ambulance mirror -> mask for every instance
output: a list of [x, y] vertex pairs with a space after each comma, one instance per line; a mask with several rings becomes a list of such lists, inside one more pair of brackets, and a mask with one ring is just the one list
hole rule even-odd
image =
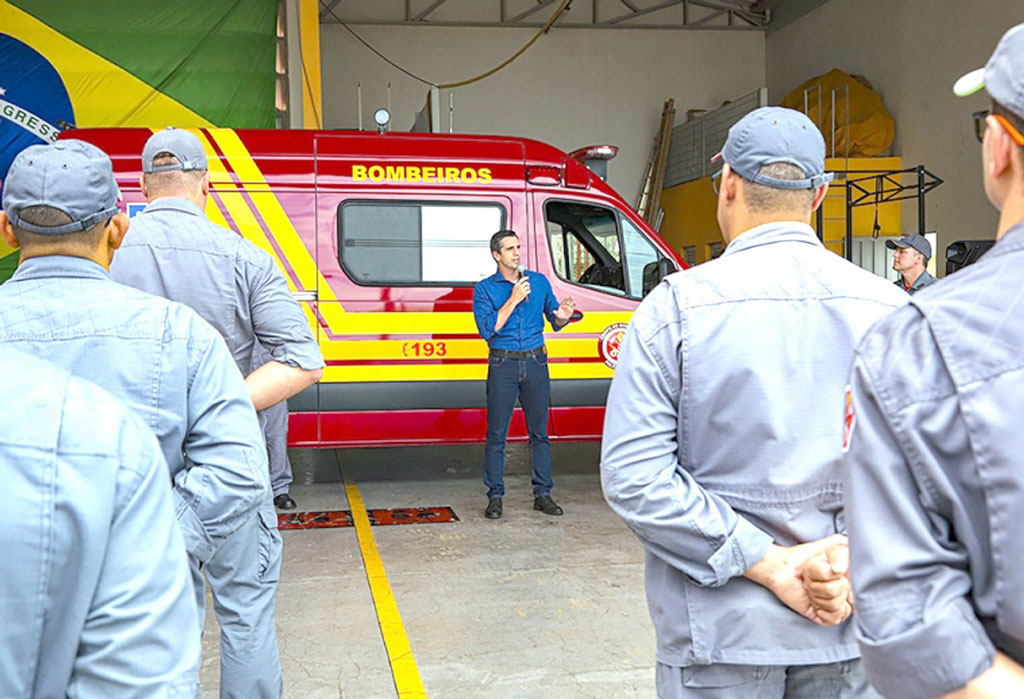
[[643, 296], [645, 296], [656, 287], [659, 282], [666, 276], [674, 271], [670, 261], [664, 257], [659, 257], [658, 261], [652, 261], [644, 266], [642, 275], [643, 283]]

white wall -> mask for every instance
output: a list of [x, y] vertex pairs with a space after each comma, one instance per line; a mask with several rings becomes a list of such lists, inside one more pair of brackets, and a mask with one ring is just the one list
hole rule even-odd
[[[633, 204], [660, 121], [664, 100], [674, 97], [678, 123], [684, 120], [687, 109], [712, 107], [764, 85], [765, 38], [763, 32], [706, 30], [559, 29], [555, 27], [512, 64], [486, 80], [454, 90], [455, 132], [533, 137], [567, 151], [589, 144], [610, 143], [620, 146], [619, 156], [609, 164], [609, 183]], [[407, 131], [426, 99], [426, 87], [394, 69], [364, 47], [345, 28], [333, 24], [320, 27], [325, 124], [329, 128], [356, 128], [356, 84], [362, 84], [364, 128], [371, 128], [373, 110], [386, 104], [386, 85], [390, 81], [394, 129]], [[437, 83], [455, 82], [483, 73], [509, 57], [533, 36], [535, 29], [378, 26], [357, 25], [352, 28], [379, 51], [404, 68]], [[442, 127], [447, 132], [448, 90], [442, 90]]]
[[[984, 93], [960, 100], [950, 91], [954, 80], [969, 70], [984, 65], [1005, 29], [1024, 21], [1024, 3], [1020, 0], [831, 0], [791, 24], [768, 34], [766, 45], [766, 75], [770, 101], [776, 103], [805, 80], [834, 68], [865, 76], [881, 94], [897, 125], [893, 154], [903, 156], [905, 167], [922, 164], [945, 182], [927, 196], [926, 228], [938, 232], [937, 269], [945, 273], [945, 246], [956, 239], [993, 238], [998, 217], [985, 196], [981, 184], [980, 146], [974, 135], [970, 113], [988, 107], [988, 97]], [[916, 202], [910, 202], [903, 210], [904, 231], [914, 231], [916, 224]]]

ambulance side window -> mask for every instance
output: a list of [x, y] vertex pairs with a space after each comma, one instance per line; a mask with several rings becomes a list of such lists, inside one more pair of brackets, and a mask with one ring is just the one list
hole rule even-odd
[[659, 254], [650, 241], [627, 219], [622, 217], [622, 227], [624, 244], [631, 295], [638, 298], [646, 295], [662, 279], [658, 267]]
[[547, 231], [556, 274], [564, 280], [598, 288], [603, 291], [625, 296], [626, 290], [622, 269], [616, 213], [610, 209], [576, 202], [548, 201], [545, 206]]
[[472, 284], [493, 273], [494, 263], [489, 251], [489, 241], [492, 234], [504, 227], [505, 209], [497, 204], [468, 204], [436, 202], [385, 201], [346, 201], [338, 207], [338, 259], [350, 278], [357, 283], [369, 285]]
[[546, 225], [555, 271], [560, 278], [605, 292], [639, 299], [646, 295], [660, 281], [666, 261], [654, 246], [634, 224], [613, 209], [584, 203], [549, 200], [545, 205]]

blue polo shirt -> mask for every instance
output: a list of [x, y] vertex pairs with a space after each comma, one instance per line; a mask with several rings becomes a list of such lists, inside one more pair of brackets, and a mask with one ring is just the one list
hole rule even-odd
[[495, 331], [498, 310], [507, 302], [512, 293], [513, 283], [505, 279], [499, 271], [477, 283], [474, 290], [473, 310], [477, 327], [482, 338], [486, 340], [490, 348], [517, 351], [523, 351], [537, 348], [543, 345], [544, 316], [548, 317], [552, 330], [557, 331], [564, 327], [553, 314], [559, 306], [548, 281], [541, 273], [525, 270], [525, 274], [531, 286], [531, 293], [525, 300], [518, 304], [500, 331]]

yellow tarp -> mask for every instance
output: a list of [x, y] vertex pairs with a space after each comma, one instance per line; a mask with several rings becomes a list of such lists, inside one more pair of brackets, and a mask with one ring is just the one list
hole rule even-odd
[[[834, 69], [828, 73], [811, 79], [802, 84], [781, 101], [782, 106], [804, 111], [806, 90], [806, 113], [819, 127], [824, 135], [827, 155], [833, 157], [870, 157], [880, 155], [892, 146], [894, 135], [894, 120], [879, 96], [864, 78], [850, 75], [838, 69]], [[835, 143], [833, 152], [832, 139], [832, 100], [833, 90], [835, 97]], [[847, 122], [847, 93], [849, 97], [849, 117]]]

